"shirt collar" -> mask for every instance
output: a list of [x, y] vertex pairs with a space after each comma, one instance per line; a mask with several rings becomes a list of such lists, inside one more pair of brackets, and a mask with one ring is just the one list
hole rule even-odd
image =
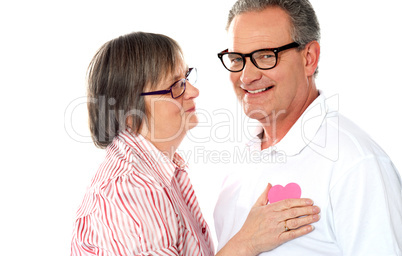
[[187, 164], [179, 154], [175, 153], [172, 160], [165, 155], [158, 149], [148, 140], [140, 134], [136, 134], [129, 129], [127, 129], [119, 133], [118, 139], [122, 141], [129, 147], [130, 147], [134, 155], [144, 161], [143, 163], [153, 169], [158, 176], [162, 178], [162, 179], [166, 184], [170, 183], [177, 170], [185, 171], [188, 167]]
[[[287, 133], [282, 140], [273, 146], [264, 150], [264, 152], [270, 153], [274, 151], [289, 156], [293, 156], [298, 154], [307, 146], [308, 146], [313, 139], [320, 128], [328, 112], [328, 107], [325, 101], [325, 97], [320, 90], [320, 95], [313, 101]], [[261, 143], [263, 128], [259, 126], [255, 131], [254, 136], [247, 145], [252, 151], [256, 150], [261, 151]]]

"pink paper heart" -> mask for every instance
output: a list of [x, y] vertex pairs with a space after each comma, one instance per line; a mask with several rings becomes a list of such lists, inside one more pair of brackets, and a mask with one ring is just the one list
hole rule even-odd
[[299, 185], [295, 183], [289, 183], [284, 187], [280, 185], [276, 185], [274, 186], [269, 190], [268, 197], [270, 203], [278, 202], [279, 201], [290, 198], [300, 198], [301, 196], [301, 189]]

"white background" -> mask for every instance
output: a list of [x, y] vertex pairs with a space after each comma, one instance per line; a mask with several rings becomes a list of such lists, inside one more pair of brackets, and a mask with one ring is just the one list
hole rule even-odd
[[[221, 65], [215, 54], [226, 48], [224, 29], [227, 13], [234, 0], [209, 0], [197, 1], [171, 0], [133, 1], [12, 1], [3, 1], [0, 5], [1, 38], [0, 43], [1, 124], [0, 231], [0, 255], [69, 255], [71, 235], [75, 213], [90, 180], [104, 156], [104, 151], [97, 149], [89, 142], [85, 103], [85, 78], [87, 66], [98, 48], [108, 40], [133, 31], [146, 31], [166, 34], [177, 40], [184, 50], [188, 64], [199, 69], [199, 78], [197, 85], [201, 92], [197, 102], [197, 109], [209, 112], [212, 121], [207, 123], [205, 113], [200, 120], [204, 123], [190, 132], [192, 136], [183, 143], [182, 152], [194, 152], [201, 150], [231, 149], [225, 139], [239, 136], [239, 125], [233, 122], [234, 130], [217, 129], [216, 124], [224, 117], [217, 111], [232, 110], [235, 121], [242, 120], [241, 110], [237, 105], [228, 78], [228, 73]], [[401, 48], [402, 0], [342, 0], [334, 1], [312, 0], [322, 27], [320, 73], [317, 80], [318, 87], [330, 95], [339, 95], [339, 110], [364, 129], [380, 144], [393, 160], [398, 170], [402, 171], [402, 162], [399, 147], [402, 142], [401, 97], [402, 52]], [[225, 168], [214, 168], [210, 159], [203, 160], [199, 155], [188, 158], [192, 165], [191, 177], [205, 216], [213, 232], [212, 212]], [[203, 142], [195, 143], [194, 138], [204, 138]], [[225, 138], [227, 131], [234, 133]]]

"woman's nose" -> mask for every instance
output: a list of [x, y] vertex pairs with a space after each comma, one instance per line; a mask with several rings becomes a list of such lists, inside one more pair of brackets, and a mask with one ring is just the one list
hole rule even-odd
[[186, 81], [186, 90], [184, 94], [185, 98], [188, 99], [195, 98], [199, 96], [199, 90], [188, 81]]

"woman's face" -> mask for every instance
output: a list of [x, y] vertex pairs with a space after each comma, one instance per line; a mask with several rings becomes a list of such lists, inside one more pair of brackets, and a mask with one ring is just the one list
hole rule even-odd
[[[145, 97], [145, 103], [147, 115], [148, 132], [147, 137], [156, 142], [168, 142], [184, 136], [186, 132], [194, 127], [198, 124], [198, 120], [196, 114], [195, 98], [199, 96], [199, 90], [192, 85], [189, 81], [186, 81], [186, 90], [181, 96], [175, 99], [172, 98], [171, 94], [157, 95], [150, 95]], [[168, 90], [173, 83], [181, 79], [185, 78], [188, 68], [183, 61], [176, 69], [155, 87], [151, 89], [149, 88], [145, 91], [151, 91]]]

